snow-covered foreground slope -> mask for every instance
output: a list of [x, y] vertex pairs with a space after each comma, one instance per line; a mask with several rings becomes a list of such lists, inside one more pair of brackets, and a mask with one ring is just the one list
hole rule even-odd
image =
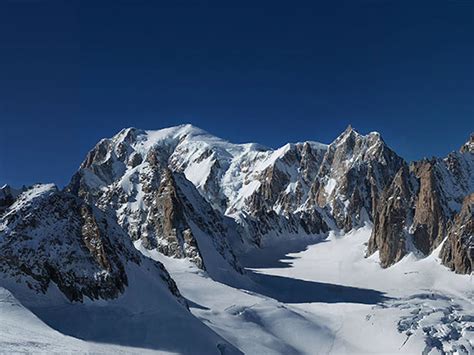
[[[365, 353], [382, 354], [406, 353], [411, 354], [446, 353], [471, 354], [474, 350], [474, 280], [470, 276], [453, 274], [434, 257], [420, 259], [410, 256], [394, 267], [387, 269], [380, 268], [376, 254], [366, 260], [363, 255], [372, 229], [367, 226], [343, 236], [331, 235], [326, 241], [316, 242], [312, 240], [287, 242], [265, 247], [241, 258], [246, 265], [256, 266], [253, 277], [257, 285], [252, 292], [233, 288], [214, 281], [186, 260], [176, 260], [148, 251], [148, 255], [164, 263], [185, 297], [191, 301], [191, 309], [194, 314], [225, 339], [247, 354], [344, 354]], [[286, 255], [287, 250], [301, 250]]]
[[6, 289], [0, 287], [0, 313], [1, 317], [0, 328], [0, 353], [7, 353], [13, 352], [18, 353], [70, 353], [74, 352], [101, 353], [134, 353], [139, 354], [152, 353], [152, 350], [125, 347], [107, 344], [94, 343], [67, 336], [55, 330], [46, 324], [25, 307]]
[[166, 257], [153, 251], [142, 251], [166, 264], [185, 297], [190, 300], [190, 306], [193, 313], [207, 325], [246, 354], [274, 354], [327, 353], [330, 349], [333, 336], [322, 320], [318, 321], [310, 320], [291, 309], [286, 305], [271, 298], [255, 292], [234, 288], [217, 282], [209, 278], [193, 264], [185, 260], [178, 260]]
[[[180, 307], [157, 286], [153, 278], [145, 279], [139, 267], [134, 270], [129, 269], [130, 285], [122, 296], [114, 300], [79, 303], [73, 304], [62, 298], [58, 290], [53, 288], [45, 295], [26, 294], [20, 291], [11, 293], [4, 288], [0, 288], [0, 352], [49, 352], [65, 353], [76, 352], [112, 353], [117, 352], [141, 354], [145, 352], [158, 353], [191, 354], [239, 354], [240, 352], [191, 314]], [[9, 284], [8, 289], [15, 289], [15, 285]], [[21, 302], [12, 293], [20, 295]]]

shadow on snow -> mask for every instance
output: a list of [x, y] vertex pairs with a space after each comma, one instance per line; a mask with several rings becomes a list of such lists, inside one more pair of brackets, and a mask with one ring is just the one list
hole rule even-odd
[[250, 276], [258, 286], [253, 291], [275, 299], [284, 303], [310, 303], [314, 302], [327, 303], [344, 303], [377, 304], [381, 303], [389, 299], [384, 293], [373, 289], [367, 289], [341, 285], [314, 281], [309, 281], [281, 276], [263, 274], [250, 269], [259, 269], [292, 268], [292, 260], [298, 259], [298, 257], [287, 255], [301, 252], [307, 250], [308, 246], [316, 244], [330, 242], [320, 238], [306, 238], [304, 239], [292, 239], [284, 241], [278, 240], [274, 243], [263, 248], [253, 250], [239, 257], [243, 264], [248, 270]]
[[251, 277], [260, 285], [258, 292], [264, 295], [275, 299], [280, 302], [287, 303], [312, 303], [316, 302], [323, 303], [355, 303], [372, 305], [381, 303], [389, 299], [384, 293], [376, 290], [326, 283], [296, 279], [286, 277], [254, 273]]

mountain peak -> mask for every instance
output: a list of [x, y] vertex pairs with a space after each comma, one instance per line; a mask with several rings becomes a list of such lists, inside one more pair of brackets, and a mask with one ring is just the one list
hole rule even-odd
[[360, 135], [352, 126], [350, 123], [342, 133], [341, 133], [339, 137], [346, 137], [355, 135], [356, 136]]
[[359, 137], [364, 137], [359, 133], [349, 124], [345, 130], [337, 137], [333, 143], [337, 145], [344, 144], [349, 141], [353, 141], [355, 139]]
[[460, 148], [460, 152], [463, 153], [468, 153], [466, 152], [474, 153], [474, 132], [472, 133], [471, 134], [469, 140]]
[[169, 138], [179, 138], [187, 135], [198, 136], [212, 136], [211, 134], [200, 128], [188, 123], [159, 129], [154, 129], [148, 130], [140, 129], [133, 127], [124, 128], [117, 133], [112, 139], [113, 141], [118, 142], [126, 141], [131, 142], [137, 139], [138, 136], [147, 136], [149, 139], [153, 137], [162, 139]]
[[359, 138], [360, 139], [366, 139], [370, 142], [376, 143], [380, 142], [384, 143], [384, 141], [381, 136], [379, 132], [373, 131], [365, 135], [360, 134], [358, 131], [353, 128], [351, 124], [349, 124], [345, 130], [335, 139], [334, 143], [339, 144], [346, 142], [349, 138], [351, 140]]

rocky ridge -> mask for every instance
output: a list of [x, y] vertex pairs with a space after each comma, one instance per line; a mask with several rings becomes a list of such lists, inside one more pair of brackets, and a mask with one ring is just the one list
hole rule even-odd
[[[181, 173], [199, 192], [204, 204], [208, 203], [217, 215], [231, 217], [238, 225], [240, 239], [259, 245], [266, 236], [273, 235], [324, 234], [334, 226], [348, 230], [361, 225], [370, 218], [379, 194], [399, 169], [402, 159], [390, 150], [377, 133], [372, 133], [366, 136], [361, 135], [350, 127], [330, 146], [314, 142], [288, 144], [275, 150], [255, 144], [233, 144], [215, 137], [193, 126], [185, 125], [157, 131], [144, 131], [132, 128], [124, 130], [110, 139], [102, 140], [89, 154], [69, 186], [70, 191], [103, 208], [108, 206], [117, 211], [119, 221], [136, 240], [144, 234], [136, 228], [136, 220], [142, 220], [150, 205], [150, 195], [157, 190], [163, 172], [169, 170], [173, 174]], [[130, 211], [130, 200], [139, 201], [139, 207]], [[212, 238], [222, 244], [223, 228], [219, 228], [221, 238]], [[173, 250], [170, 254], [177, 256], [184, 253]], [[165, 240], [170, 233], [162, 233]], [[130, 186], [136, 186], [135, 190], [130, 190]]]

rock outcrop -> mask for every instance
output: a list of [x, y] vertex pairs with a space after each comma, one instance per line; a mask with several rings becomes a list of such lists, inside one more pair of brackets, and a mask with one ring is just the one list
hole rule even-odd
[[384, 268], [398, 261], [406, 254], [407, 250], [406, 240], [408, 235], [407, 225], [412, 217], [413, 213], [412, 208], [413, 203], [412, 198], [413, 182], [410, 177], [408, 168], [405, 164], [398, 172], [390, 185], [384, 192], [381, 197], [381, 202], [379, 207], [375, 214], [373, 231], [368, 246], [368, 253], [371, 254], [379, 250], [380, 263]]
[[447, 266], [457, 273], [465, 274], [469, 274], [473, 272], [474, 264], [474, 192], [465, 198], [462, 208], [458, 215], [455, 217], [454, 222], [443, 245], [440, 255], [443, 264]]
[[8, 185], [4, 185], [4, 186], [0, 188], [0, 215], [10, 206], [13, 204], [16, 199], [25, 189], [25, 186], [20, 189], [15, 189]]

